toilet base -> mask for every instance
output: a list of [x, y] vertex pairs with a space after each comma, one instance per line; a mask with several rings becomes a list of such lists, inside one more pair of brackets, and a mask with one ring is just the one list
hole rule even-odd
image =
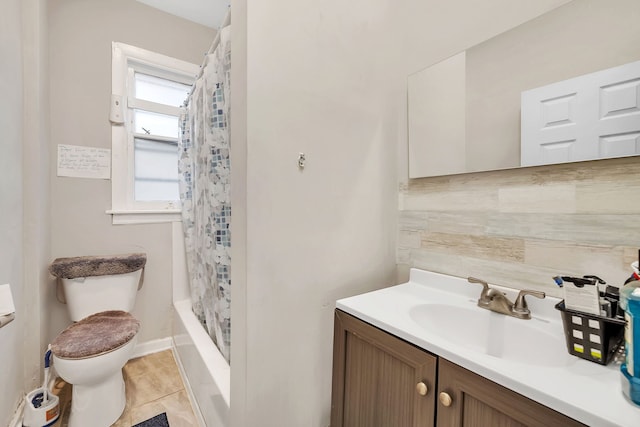
[[109, 427], [120, 417], [124, 410], [126, 403], [126, 398], [125, 387], [122, 370], [118, 370], [117, 372], [98, 384], [86, 385], [72, 385], [72, 391], [71, 412], [68, 425], [70, 427]]

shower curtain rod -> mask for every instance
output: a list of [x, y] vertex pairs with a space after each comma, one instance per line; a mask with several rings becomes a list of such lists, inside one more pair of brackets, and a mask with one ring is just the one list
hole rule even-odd
[[198, 73], [195, 79], [194, 84], [190, 90], [187, 98], [184, 103], [184, 106], [188, 105], [188, 101], [190, 100], [192, 94], [195, 89], [195, 83], [202, 75], [206, 64], [208, 59], [208, 55], [214, 52], [216, 48], [220, 43], [221, 31], [226, 26], [230, 25], [231, 21], [231, 7], [229, 6], [224, 19], [215, 37], [206, 54], [202, 64]]

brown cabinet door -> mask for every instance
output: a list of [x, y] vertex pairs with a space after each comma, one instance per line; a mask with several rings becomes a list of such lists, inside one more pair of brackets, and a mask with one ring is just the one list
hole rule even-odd
[[335, 315], [332, 402], [331, 427], [429, 427], [435, 424], [435, 401], [436, 357], [404, 341], [336, 309]]
[[443, 392], [450, 397], [450, 405], [446, 406], [448, 400], [445, 395], [437, 404], [437, 427], [564, 427], [585, 426], [578, 422], [474, 373], [458, 366], [440, 357], [438, 373], [438, 399]]

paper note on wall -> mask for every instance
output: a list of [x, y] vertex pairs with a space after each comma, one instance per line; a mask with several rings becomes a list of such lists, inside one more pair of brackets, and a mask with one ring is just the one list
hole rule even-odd
[[57, 176], [100, 179], [110, 179], [111, 159], [111, 150], [100, 148], [59, 144], [58, 149]]

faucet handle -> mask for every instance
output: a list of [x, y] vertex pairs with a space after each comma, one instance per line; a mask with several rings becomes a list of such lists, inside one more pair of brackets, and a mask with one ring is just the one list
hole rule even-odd
[[483, 289], [481, 293], [480, 299], [486, 299], [490, 289], [488, 284], [486, 281], [473, 277], [468, 277], [467, 279], [469, 283], [477, 283], [482, 285]]
[[469, 283], [477, 283], [482, 284], [484, 289], [487, 290], [488, 290], [489, 286], [487, 282], [483, 280], [473, 277], [468, 277], [467, 279]]
[[513, 311], [517, 313], [526, 314], [530, 313], [525, 297], [526, 295], [530, 295], [542, 299], [543, 299], [547, 296], [544, 292], [531, 290], [521, 290], [518, 295], [516, 299], [513, 307]]

